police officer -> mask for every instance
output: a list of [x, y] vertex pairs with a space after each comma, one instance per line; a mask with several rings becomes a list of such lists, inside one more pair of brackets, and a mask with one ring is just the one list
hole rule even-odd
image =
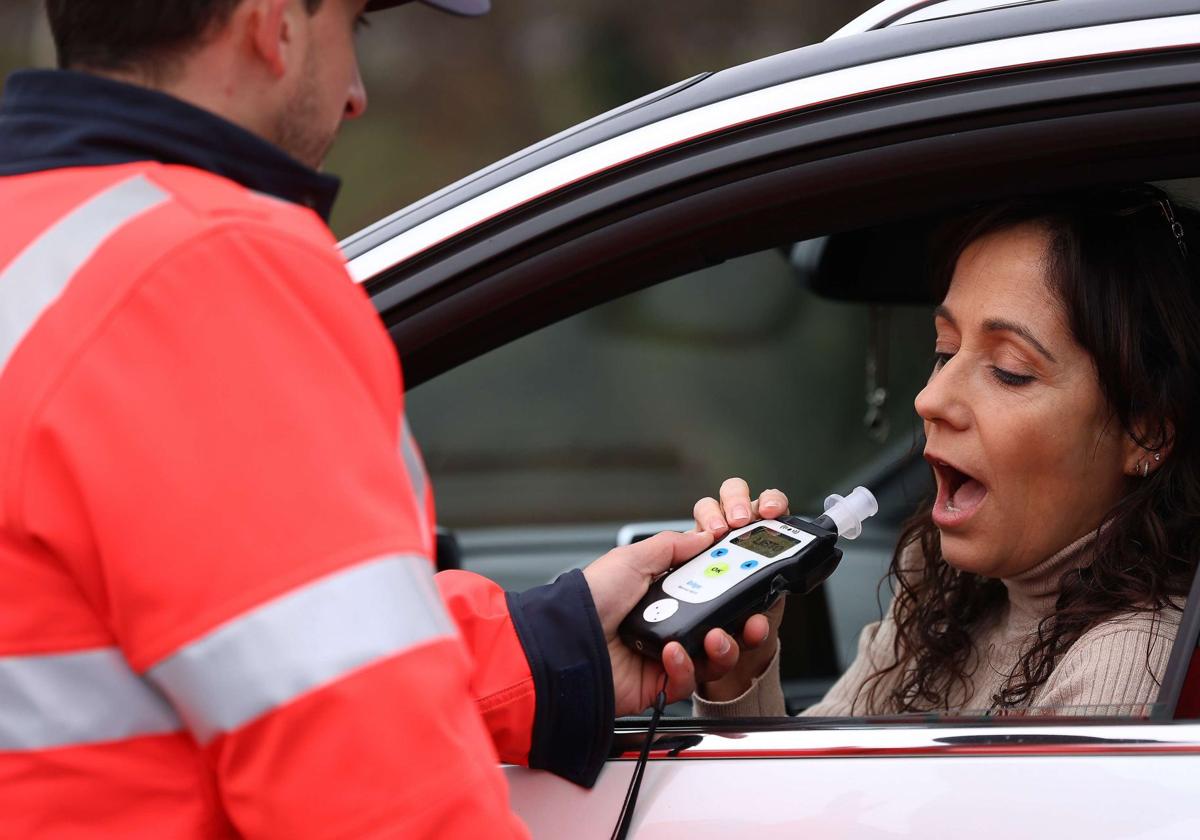
[[[326, 223], [338, 182], [317, 172], [342, 120], [362, 115], [367, 103], [355, 56], [354, 31], [363, 13], [401, 3], [346, 0], [47, 0], [61, 68], [10, 76], [0, 112], [0, 618], [0, 837], [523, 837], [509, 806], [498, 760], [546, 768], [585, 786], [593, 783], [608, 751], [613, 716], [646, 708], [664, 666], [675, 698], [690, 693], [696, 674], [679, 646], [666, 651], [663, 666], [637, 658], [616, 640], [616, 626], [658, 572], [704, 549], [711, 534], [666, 534], [614, 552], [544, 588], [513, 595], [467, 572], [432, 574], [434, 499], [405, 419], [402, 380], [394, 351], [364, 292], [349, 281]], [[713, 677], [733, 667], [738, 645], [718, 630], [707, 639]], [[488, 0], [424, 0], [451, 13], [482, 14]]]

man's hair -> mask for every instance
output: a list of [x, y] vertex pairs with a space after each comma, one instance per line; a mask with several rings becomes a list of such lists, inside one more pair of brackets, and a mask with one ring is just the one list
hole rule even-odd
[[[136, 71], [161, 73], [183, 54], [201, 43], [205, 36], [224, 25], [241, 0], [71, 0], [46, 0], [46, 8], [57, 52], [59, 67], [103, 71]], [[310, 14], [316, 11], [323, 0], [304, 0]]]

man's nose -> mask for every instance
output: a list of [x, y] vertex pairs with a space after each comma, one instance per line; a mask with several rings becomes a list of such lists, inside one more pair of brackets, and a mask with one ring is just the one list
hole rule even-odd
[[363, 115], [367, 108], [367, 93], [359, 70], [356, 65], [354, 75], [347, 96], [345, 111], [345, 119], [355, 119]]
[[918, 414], [927, 423], [943, 423], [958, 429], [966, 428], [970, 422], [970, 410], [965, 397], [966, 384], [962, 375], [963, 363], [956, 365], [957, 356], [948, 361], [938, 370], [933, 373], [924, 387], [915, 398], [914, 405]]

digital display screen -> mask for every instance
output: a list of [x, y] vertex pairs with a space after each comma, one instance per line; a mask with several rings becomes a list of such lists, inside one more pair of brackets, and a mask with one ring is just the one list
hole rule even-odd
[[767, 558], [773, 558], [800, 542], [800, 541], [766, 526], [760, 526], [731, 540], [732, 544], [753, 552]]

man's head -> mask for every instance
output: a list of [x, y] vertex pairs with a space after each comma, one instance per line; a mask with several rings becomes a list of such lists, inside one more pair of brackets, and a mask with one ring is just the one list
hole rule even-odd
[[[115, 0], [45, 0], [60, 66], [109, 76], [159, 89], [220, 115], [264, 137], [309, 166], [319, 166], [332, 143], [342, 120], [357, 117], [366, 110], [366, 96], [358, 68], [353, 35], [365, 12], [403, 4], [409, 0]], [[422, 0], [427, 3], [459, 14], [480, 14], [488, 10], [488, 0]]]
[[[221, 29], [242, 0], [123, 0], [117, 3], [106, 0], [46, 0], [47, 13], [54, 38], [60, 67], [101, 72], [137, 73], [157, 78], [165, 77], [181, 56], [203, 42], [206, 36]], [[304, 0], [309, 13], [316, 11], [323, 0]]]

